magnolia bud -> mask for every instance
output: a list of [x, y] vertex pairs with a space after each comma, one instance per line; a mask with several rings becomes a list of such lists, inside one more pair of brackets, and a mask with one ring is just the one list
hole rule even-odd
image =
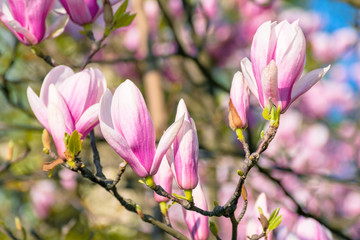
[[230, 127], [234, 130], [239, 129], [243, 129], [247, 127], [247, 116], [249, 108], [249, 92], [248, 88], [245, 83], [243, 76], [241, 72], [237, 72], [233, 78], [232, 85], [230, 90], [229, 113], [229, 123]]

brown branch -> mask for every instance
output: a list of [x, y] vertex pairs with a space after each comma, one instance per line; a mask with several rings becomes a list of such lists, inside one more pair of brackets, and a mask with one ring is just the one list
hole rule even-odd
[[230, 216], [230, 218], [232, 225], [232, 240], [237, 240], [237, 234], [238, 222], [233, 212]]
[[71, 169], [74, 171], [79, 172], [82, 176], [99, 185], [114, 195], [114, 196], [120, 203], [123, 206], [129, 211], [138, 214], [143, 221], [150, 223], [157, 227], [161, 229], [165, 232], [178, 239], [183, 240], [189, 239], [179, 232], [163, 223], [157, 220], [150, 215], [141, 213], [141, 214], [137, 211], [136, 204], [126, 200], [119, 194], [116, 187], [113, 183], [115, 182], [110, 180], [105, 180], [95, 176], [89, 169], [85, 167], [81, 161], [77, 159], [76, 165], [78, 169]]
[[3, 223], [0, 223], [0, 230], [2, 230], [6, 236], [7, 235], [10, 239], [15, 240], [19, 240], [11, 231], [10, 229], [6, 227]]
[[88, 64], [92, 62], [92, 59], [95, 55], [97, 53], [104, 47], [105, 47], [105, 43], [104, 45], [103, 43], [106, 38], [105, 34], [100, 40], [94, 43], [93, 43], [91, 52], [90, 52], [88, 56], [83, 64], [80, 69], [81, 70], [85, 69], [85, 68]]
[[27, 146], [25, 150], [15, 159], [11, 161], [7, 161], [3, 164], [0, 167], [0, 173], [1, 173], [9, 169], [13, 164], [22, 160], [29, 154], [30, 150], [31, 149]]
[[244, 202], [244, 205], [240, 214], [237, 219], [238, 224], [242, 219], [244, 216], [246, 212], [248, 204], [248, 202], [246, 199]]
[[104, 179], [107, 177], [103, 174], [102, 170], [102, 166], [100, 162], [100, 158], [98, 150], [96, 145], [96, 141], [94, 133], [94, 130], [91, 130], [90, 133], [90, 138], [91, 146], [93, 153], [93, 161], [96, 168], [96, 176]]
[[210, 90], [212, 93], [213, 89], [211, 88], [216, 87], [228, 93], [229, 89], [223, 86], [216, 81], [211, 73], [211, 69], [210, 69], [200, 62], [198, 55], [194, 56], [191, 55], [186, 51], [184, 46], [180, 38], [180, 36], [179, 32], [176, 27], [167, 8], [167, 1], [165, 0], [158, 0], [159, 7], [163, 14], [165, 19], [172, 30], [174, 35], [174, 38], [178, 46], [179, 50], [179, 54], [186, 58], [191, 59], [197, 66], [208, 81]]

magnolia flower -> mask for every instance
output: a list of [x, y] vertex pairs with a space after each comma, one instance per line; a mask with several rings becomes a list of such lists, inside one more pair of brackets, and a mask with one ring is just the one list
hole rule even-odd
[[107, 90], [101, 100], [100, 113], [100, 125], [103, 135], [106, 140], [115, 151], [118, 154], [128, 163], [139, 177], [143, 177], [152, 176], [156, 174], [159, 168], [161, 161], [171, 145], [183, 122], [183, 117], [177, 118], [177, 121], [168, 128], [160, 140], [157, 149], [155, 146], [155, 131], [150, 114], [147, 108], [143, 97], [140, 91], [131, 80], [125, 80], [116, 90], [113, 97], [109, 89]]
[[198, 163], [199, 147], [195, 124], [193, 120], [190, 116], [186, 107], [185, 103], [182, 98], [179, 102], [177, 110], [176, 119], [177, 120], [184, 116], [185, 116], [184, 121], [182, 125], [180, 130], [175, 139], [172, 147], [167, 154], [167, 158], [172, 171], [175, 178], [179, 187], [184, 190], [189, 190], [193, 189], [197, 186], [198, 182]]
[[269, 98], [284, 113], [293, 101], [308, 90], [327, 73], [330, 67], [313, 70], [300, 78], [304, 68], [305, 60], [306, 43], [304, 35], [298, 24], [298, 20], [291, 24], [286, 21], [278, 23], [269, 21], [262, 24], [258, 29], [254, 37], [251, 49], [251, 63], [248, 58], [244, 58], [241, 62], [241, 68], [247, 83], [251, 91], [256, 97], [263, 109], [269, 102]]
[[0, 1], [0, 19], [14, 34], [21, 43], [28, 45], [33, 45], [37, 44], [43, 40], [46, 32], [45, 20], [48, 14], [52, 9], [55, 3], [55, 0], [8, 0], [8, 7], [4, 1]]
[[243, 129], [247, 127], [247, 117], [249, 109], [249, 103], [250, 97], [248, 88], [245, 82], [244, 83], [244, 78], [241, 72], [238, 72], [234, 75], [230, 91], [229, 112], [229, 123], [230, 127], [234, 130], [239, 129]]
[[80, 25], [84, 25], [90, 23], [94, 21], [98, 15], [99, 11], [99, 7], [97, 3], [97, 0], [60, 0], [61, 3], [70, 17], [71, 20], [75, 23]]
[[98, 103], [106, 88], [106, 81], [102, 73], [97, 69], [87, 69], [75, 74], [69, 67], [63, 66], [59, 66], [52, 69], [47, 75], [42, 85], [39, 98], [29, 86], [27, 90], [27, 94], [30, 105], [36, 117], [52, 136], [56, 146], [60, 158], [65, 159], [64, 153], [66, 149], [64, 141], [65, 132], [69, 134], [76, 130], [80, 133], [83, 139], [99, 122], [98, 117], [99, 105]]
[[[193, 240], [205, 240], [209, 238], [209, 226], [208, 217], [194, 211], [190, 211], [183, 208], [184, 215], [185, 217], [185, 221], [190, 231]], [[193, 194], [194, 204], [198, 207], [202, 209], [207, 210], [207, 204], [205, 196], [202, 189], [201, 184], [198, 184], [196, 188], [194, 189], [193, 190]]]

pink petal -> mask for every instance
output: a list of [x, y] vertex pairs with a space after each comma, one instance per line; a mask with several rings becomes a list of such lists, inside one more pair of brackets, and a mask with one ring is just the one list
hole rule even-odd
[[100, 122], [100, 127], [103, 135], [106, 140], [119, 156], [123, 158], [132, 168], [137, 175], [141, 177], [145, 177], [149, 175], [148, 173], [141, 164], [122, 135], [117, 131], [114, 128], [111, 116], [111, 109], [112, 95], [110, 91], [106, 90], [100, 102], [100, 116], [99, 114]]
[[[276, 46], [276, 38], [275, 34], [272, 34], [273, 29], [276, 25], [277, 22], [271, 23], [271, 21], [267, 21], [260, 26], [256, 32], [254, 36], [252, 45], [251, 50], [251, 55], [252, 67], [259, 92], [262, 92], [261, 79], [261, 73], [268, 64], [272, 56]], [[260, 102], [263, 102], [263, 98], [262, 94], [259, 94], [259, 98]]]
[[276, 106], [280, 103], [279, 91], [278, 87], [277, 74], [277, 67], [274, 61], [273, 60], [268, 64], [270, 65], [266, 66], [262, 72], [262, 74], [261, 78], [264, 97], [264, 103], [265, 107], [268, 103], [270, 98]]
[[56, 105], [61, 112], [64, 120], [65, 122], [66, 130], [68, 133], [72, 133], [75, 129], [74, 127], [74, 123], [69, 111], [69, 110], [63, 98], [60, 94], [56, 88], [52, 83], [49, 87], [49, 100], [48, 107], [51, 103]]
[[73, 116], [74, 121], [78, 121], [82, 114], [86, 110], [86, 106], [92, 93], [90, 90], [91, 86], [90, 75], [87, 71], [83, 71], [73, 75], [69, 77], [59, 86], [59, 90], [61, 93], [64, 99], [67, 104], [72, 116]]
[[40, 93], [40, 98], [45, 105], [49, 104], [48, 103], [48, 99], [49, 89], [50, 84], [54, 84], [61, 92], [66, 89], [66, 85], [64, 83], [65, 80], [69, 77], [74, 74], [73, 70], [66, 66], [62, 65], [60, 66], [54, 67], [46, 76], [43, 82]]
[[282, 106], [286, 107], [286, 104], [290, 102], [291, 94], [291, 90], [294, 83], [300, 76], [303, 70], [305, 62], [306, 41], [304, 35], [297, 22], [290, 24], [286, 21], [284, 23], [277, 42], [276, 54], [274, 59], [278, 68], [278, 85], [280, 97], [282, 102]]
[[12, 13], [13, 18], [23, 27], [26, 27], [27, 21], [26, 1], [24, 0], [8, 0], [9, 7]]
[[92, 15], [84, 0], [60, 0], [61, 3], [66, 10], [70, 17], [73, 22], [80, 25], [85, 25], [83, 24], [91, 23], [93, 19]]
[[150, 175], [155, 175], [158, 170], [159, 167], [162, 159], [166, 153], [169, 149], [179, 131], [184, 120], [184, 116], [182, 116], [182, 117], [172, 124], [164, 133], [160, 140], [157, 148], [156, 151], [150, 172]]
[[99, 116], [99, 110], [100, 104], [95, 104], [90, 107], [83, 113], [78, 121], [77, 123], [76, 121], [76, 128], [78, 132], [82, 134], [82, 139], [84, 139], [91, 130], [99, 123], [99, 119], [98, 114]]
[[47, 129], [50, 134], [52, 134], [51, 133], [48, 122], [48, 117], [47, 108], [41, 100], [40, 102], [40, 99], [30, 87], [28, 87], [27, 90], [27, 95], [29, 103], [36, 117], [43, 127]]
[[187, 119], [185, 120], [190, 121], [190, 118], [189, 113], [187, 109], [186, 105], [183, 99], [180, 99], [179, 103], [178, 104], [177, 111], [176, 115], [175, 120], [177, 120], [183, 117], [184, 115], [184, 119]]
[[65, 133], [66, 132], [69, 134], [73, 133], [71, 132], [66, 130], [64, 117], [62, 113], [62, 110], [55, 104], [51, 102], [48, 107], [48, 113], [49, 129], [50, 127], [52, 137], [57, 149], [59, 157], [65, 159], [65, 157], [64, 153], [66, 149], [64, 141]]
[[[243, 58], [241, 61], [241, 70], [244, 76], [245, 81], [250, 90], [259, 101], [260, 102], [258, 89], [255, 78], [253, 72], [251, 63], [249, 59], [247, 58]], [[262, 95], [262, 92], [259, 94]], [[261, 105], [263, 105], [262, 103]]]
[[127, 80], [119, 86], [115, 91], [111, 107], [112, 117], [115, 129], [123, 135], [130, 147], [148, 173], [152, 167], [155, 153], [155, 132], [151, 117], [146, 105], [143, 97], [139, 89], [129, 80]]
[[30, 32], [33, 33], [38, 40], [40, 42], [44, 37], [46, 29], [45, 21], [46, 17], [50, 11], [51, 11], [54, 6], [55, 2], [55, 0], [34, 0], [30, 1], [26, 1], [27, 26]]
[[[295, 83], [292, 90], [291, 95], [291, 102], [294, 102], [296, 99], [307, 91], [316, 83], [327, 73], [330, 68], [329, 64], [327, 67], [319, 69], [314, 70], [308, 73], [297, 81]], [[283, 112], [287, 111], [286, 110], [285, 108], [282, 112]]]

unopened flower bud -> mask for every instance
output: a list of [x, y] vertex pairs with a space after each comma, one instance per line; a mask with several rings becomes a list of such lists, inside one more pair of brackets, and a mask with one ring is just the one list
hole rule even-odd
[[243, 75], [241, 72], [237, 72], [233, 78], [232, 84], [230, 92], [229, 111], [229, 124], [231, 128], [235, 131], [237, 129], [243, 129], [247, 127], [247, 116], [249, 108], [249, 99], [250, 97], [248, 88], [244, 81]]

